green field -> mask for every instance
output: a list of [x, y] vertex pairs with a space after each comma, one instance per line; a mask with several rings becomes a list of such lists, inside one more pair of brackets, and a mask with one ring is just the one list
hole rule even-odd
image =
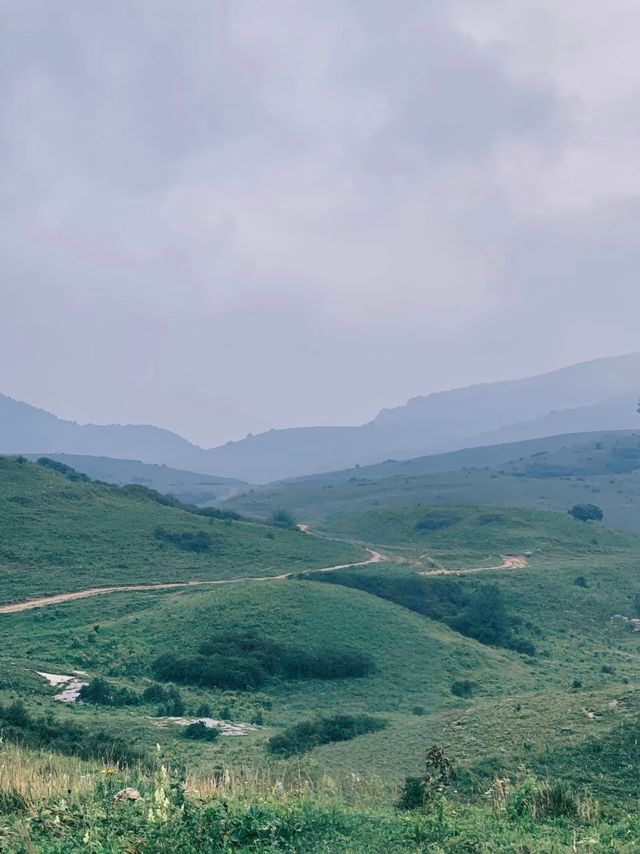
[[396, 461], [258, 487], [230, 499], [224, 505], [257, 517], [267, 517], [275, 507], [286, 507], [306, 522], [317, 523], [328, 517], [388, 507], [422, 503], [430, 505], [498, 505], [564, 511], [577, 503], [595, 503], [603, 508], [608, 526], [640, 535], [640, 503], [640, 435], [622, 431], [618, 433], [589, 434], [573, 437], [555, 437], [487, 448], [479, 448], [405, 461]]
[[0, 458], [0, 553], [1, 603], [98, 586], [219, 579], [236, 577], [273, 575], [367, 558], [360, 548], [252, 522], [201, 517], [181, 508], [161, 505], [142, 489], [138, 495], [108, 485], [70, 481], [56, 472], [10, 458]]
[[[238, 584], [104, 595], [0, 616], [0, 798], [5, 810], [0, 831], [17, 852], [20, 838], [46, 851], [79, 851], [87, 833], [98, 851], [121, 851], [137, 837], [141, 851], [572, 851], [632, 851], [638, 836], [637, 798], [640, 637], [629, 620], [640, 617], [640, 540], [597, 524], [576, 522], [566, 514], [500, 505], [414, 504], [326, 515], [314, 536], [261, 523], [204, 517], [145, 492], [75, 480], [40, 466], [5, 458], [0, 470], [4, 602], [97, 585], [172, 580], [246, 578]], [[159, 830], [135, 804], [108, 819], [113, 787], [133, 783], [152, 801], [158, 785], [158, 754], [175, 769], [186, 768], [190, 820], [177, 808]], [[404, 814], [395, 810], [404, 778], [422, 774], [427, 747], [438, 743], [456, 768], [456, 780], [430, 807]], [[271, 738], [341, 718], [374, 720], [374, 731], [344, 737], [281, 758], [270, 749]], [[83, 682], [106, 684], [113, 699], [63, 705], [39, 672], [68, 675], [81, 670]], [[246, 735], [194, 742], [168, 716], [205, 717], [248, 726]], [[62, 813], [52, 788], [42, 787], [39, 747], [55, 751], [49, 765], [71, 793]], [[383, 562], [318, 574], [303, 571], [361, 560], [369, 545], [386, 555]], [[494, 570], [504, 555], [527, 555], [527, 566]], [[104, 779], [100, 760], [125, 763]], [[502, 802], [489, 806], [505, 778], [510, 781]], [[210, 849], [195, 846], [206, 826]], [[222, 796], [225, 816], [213, 816]], [[453, 574], [432, 574], [443, 565]]]

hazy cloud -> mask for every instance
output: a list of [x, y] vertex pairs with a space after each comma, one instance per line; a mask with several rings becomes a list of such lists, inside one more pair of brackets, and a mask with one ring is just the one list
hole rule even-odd
[[291, 0], [85, 0], [10, 0], [0, 6], [0, 252], [4, 263], [0, 297], [5, 333], [0, 340], [0, 390], [81, 420], [155, 422], [207, 444], [274, 426], [365, 421], [381, 407], [442, 387], [545, 369], [567, 361], [637, 348], [638, 195], [640, 190], [637, 147], [640, 65], [634, 43], [640, 12], [623, 0], [568, 3], [449, 0], [295, 2]]

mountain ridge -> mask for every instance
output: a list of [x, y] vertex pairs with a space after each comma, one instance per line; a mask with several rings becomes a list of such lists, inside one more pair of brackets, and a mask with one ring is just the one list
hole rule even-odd
[[588, 361], [530, 377], [473, 385], [411, 398], [404, 406], [381, 410], [374, 420], [360, 426], [301, 427], [272, 430], [205, 450], [169, 430], [149, 425], [85, 425], [63, 420], [39, 408], [0, 394], [0, 453], [63, 453], [133, 459], [210, 475], [260, 483], [380, 462], [388, 458], [404, 459], [488, 444], [497, 444], [562, 433], [602, 430], [634, 429], [637, 421], [636, 404], [640, 388], [640, 352]]

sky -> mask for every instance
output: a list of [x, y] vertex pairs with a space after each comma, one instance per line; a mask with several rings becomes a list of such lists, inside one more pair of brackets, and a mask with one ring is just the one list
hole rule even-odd
[[382, 408], [431, 391], [542, 372], [562, 365], [640, 349], [640, 52], [640, 3], [626, 0], [348, 0], [0, 0], [0, 313], [0, 391], [83, 423], [156, 423], [207, 447], [274, 427], [366, 423]]

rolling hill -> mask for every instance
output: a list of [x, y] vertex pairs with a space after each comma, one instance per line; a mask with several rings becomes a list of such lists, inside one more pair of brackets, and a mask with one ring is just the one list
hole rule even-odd
[[603, 508], [607, 525], [640, 534], [640, 434], [628, 430], [610, 433], [575, 434], [494, 446], [467, 449], [451, 453], [383, 463], [257, 487], [231, 498], [225, 506], [264, 519], [276, 508], [285, 507], [305, 521], [322, 524], [326, 517], [382, 508], [421, 503], [428, 505], [490, 504], [565, 511], [577, 503], [595, 503]]
[[[175, 497], [181, 502], [198, 506], [206, 506], [225, 499], [247, 488], [247, 484], [240, 481], [189, 471], [174, 469], [163, 464], [144, 463], [137, 460], [123, 460], [110, 457], [101, 457], [65, 454], [49, 454], [48, 457], [69, 466], [79, 472], [86, 474], [89, 478], [118, 485], [139, 484], [162, 493]], [[27, 457], [35, 461], [40, 455], [27, 455]]]
[[167, 499], [140, 486], [119, 487], [69, 478], [55, 471], [18, 458], [0, 458], [0, 556], [1, 602], [6, 603], [24, 599], [103, 586], [219, 580], [252, 575], [271, 576], [312, 566], [322, 567], [368, 557], [361, 549], [291, 530], [230, 518], [217, 518], [165, 503]]

